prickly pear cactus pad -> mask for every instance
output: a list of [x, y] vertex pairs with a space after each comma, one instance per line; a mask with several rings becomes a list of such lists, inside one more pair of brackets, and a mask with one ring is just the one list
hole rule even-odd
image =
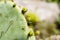
[[35, 40], [35, 39], [34, 35], [30, 36], [30, 38], [28, 38], [28, 33], [29, 35], [30, 30], [27, 26], [27, 23], [24, 17], [20, 11], [20, 8], [13, 2], [8, 1], [6, 2], [2, 1], [1, 3], [0, 1], [0, 40]]

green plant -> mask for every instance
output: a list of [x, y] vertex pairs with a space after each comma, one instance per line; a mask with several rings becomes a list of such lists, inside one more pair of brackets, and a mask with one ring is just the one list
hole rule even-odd
[[[10, 2], [10, 1], [2, 1], [0, 2], [0, 40], [35, 40], [35, 36], [33, 35], [28, 37], [28, 35], [30, 31], [30, 29], [28, 28], [27, 23], [22, 13], [21, 13], [20, 8], [14, 2]], [[32, 30], [33, 31], [33, 30]], [[27, 37], [28, 37], [28, 38]]]

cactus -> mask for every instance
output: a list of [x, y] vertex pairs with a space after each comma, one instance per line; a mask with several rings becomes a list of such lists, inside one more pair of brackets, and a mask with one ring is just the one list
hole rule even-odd
[[[9, 1], [3, 2], [5, 1], [1, 1], [0, 4], [0, 40], [35, 40], [35, 36], [33, 35], [28, 37], [28, 35], [30, 31], [30, 30], [27, 25], [27, 23], [23, 15], [20, 10], [20, 8], [13, 2]], [[33, 34], [34, 34], [34, 33], [33, 32]]]

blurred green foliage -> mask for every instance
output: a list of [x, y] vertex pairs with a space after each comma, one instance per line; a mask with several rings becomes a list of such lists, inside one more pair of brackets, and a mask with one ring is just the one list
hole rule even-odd
[[54, 2], [59, 3], [60, 1], [60, 0], [45, 0], [48, 2]]

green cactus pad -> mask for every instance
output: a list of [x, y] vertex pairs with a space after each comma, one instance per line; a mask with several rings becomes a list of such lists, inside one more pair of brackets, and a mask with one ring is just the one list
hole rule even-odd
[[27, 39], [27, 36], [30, 30], [29, 29], [27, 26], [27, 23], [24, 17], [21, 12], [20, 8], [13, 2], [12, 2], [6, 1], [8, 2], [0, 2], [0, 40], [35, 40], [35, 37], [33, 35], [32, 38]]

